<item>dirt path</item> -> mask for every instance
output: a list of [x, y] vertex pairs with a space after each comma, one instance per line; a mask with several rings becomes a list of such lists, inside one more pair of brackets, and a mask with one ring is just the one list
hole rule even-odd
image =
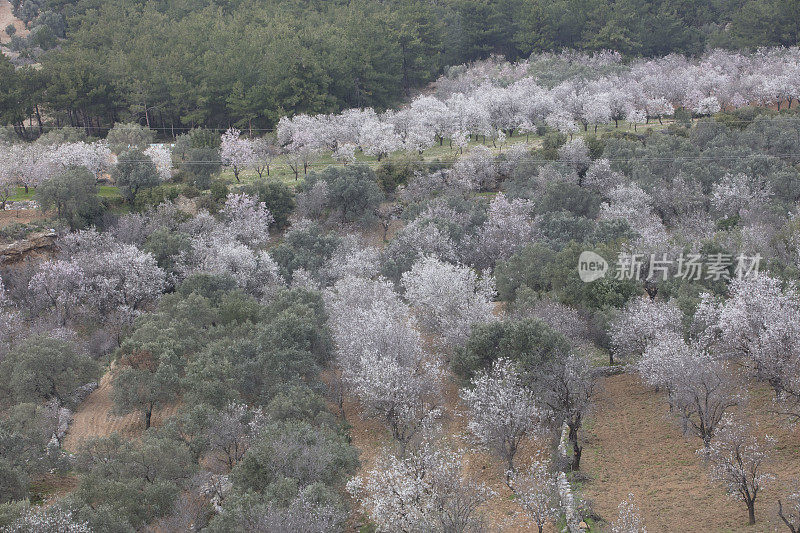
[[765, 415], [768, 400], [767, 391], [760, 390], [754, 393], [747, 413], [758, 413], [761, 434], [768, 433], [780, 439], [771, 470], [778, 474], [778, 480], [760, 495], [756, 505], [757, 525], [748, 528], [744, 505], [727, 498], [721, 487], [710, 483], [705, 470], [695, 452], [700, 445], [699, 439], [684, 437], [676, 423], [670, 418], [664, 397], [644, 387], [636, 376], [620, 375], [604, 379], [596, 404], [596, 409], [587, 425], [583, 469], [593, 478], [582, 486], [582, 495], [592, 500], [595, 512], [610, 522], [617, 516], [617, 505], [631, 493], [635, 494], [649, 532], [722, 531], [764, 532], [780, 531], [785, 527], [776, 515], [777, 498], [783, 495], [800, 470], [800, 443], [797, 432], [791, 432], [777, 416]]
[[[111, 374], [110, 371], [103, 376], [97, 389], [79, 406], [69, 430], [64, 440], [64, 448], [71, 452], [77, 451], [83, 441], [89, 438], [108, 436], [115, 432], [121, 435], [131, 438], [138, 436], [142, 433], [143, 424], [139, 414], [131, 414], [124, 416], [116, 416], [112, 414], [113, 402], [111, 396], [112, 387]], [[178, 405], [173, 407], [154, 412], [152, 422], [154, 426], [158, 426], [167, 418], [177, 413]]]
[[25, 36], [29, 33], [22, 21], [14, 17], [11, 3], [7, 0], [0, 0], [0, 43], [6, 43], [10, 41], [10, 37], [6, 34], [5, 30], [8, 25], [13, 24], [17, 30], [16, 35]]

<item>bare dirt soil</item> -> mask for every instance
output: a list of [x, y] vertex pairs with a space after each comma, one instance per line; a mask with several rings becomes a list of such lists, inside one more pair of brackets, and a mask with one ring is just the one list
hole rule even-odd
[[13, 23], [17, 30], [16, 35], [22, 36], [26, 36], [29, 32], [22, 21], [14, 17], [11, 3], [7, 0], [0, 0], [0, 43], [5, 43], [9, 42], [11, 38], [5, 32], [6, 27]]
[[45, 217], [39, 210], [29, 209], [24, 209], [12, 210], [0, 210], [0, 228], [12, 225], [16, 223], [21, 224], [26, 224], [38, 220], [44, 219]]
[[649, 532], [703, 531], [752, 532], [782, 531], [785, 527], [777, 516], [777, 498], [785, 496], [795, 479], [800, 479], [800, 427], [793, 431], [780, 416], [769, 413], [772, 407], [770, 393], [762, 387], [753, 387], [750, 404], [740, 413], [758, 422], [758, 434], [768, 433], [779, 440], [770, 469], [777, 477], [776, 481], [759, 495], [756, 505], [756, 526], [748, 526], [745, 505], [727, 497], [722, 487], [711, 483], [696, 451], [702, 444], [696, 437], [685, 437], [669, 413], [664, 395], [646, 388], [635, 375], [626, 374], [605, 378], [595, 402], [595, 411], [588, 421], [582, 468], [592, 478], [581, 486], [580, 494], [592, 501], [595, 513], [611, 522], [617, 515], [617, 505], [631, 493], [635, 495]]
[[[64, 439], [63, 447], [73, 453], [79, 450], [81, 443], [90, 438], [110, 436], [114, 432], [126, 437], [133, 438], [140, 436], [143, 430], [143, 423], [140, 415], [136, 413], [123, 416], [117, 416], [113, 414], [113, 403], [111, 395], [112, 387], [112, 372], [107, 372], [102, 378], [97, 389], [79, 406], [69, 430]], [[177, 405], [153, 412], [152, 425], [158, 427], [169, 417], [175, 415], [178, 409]]]

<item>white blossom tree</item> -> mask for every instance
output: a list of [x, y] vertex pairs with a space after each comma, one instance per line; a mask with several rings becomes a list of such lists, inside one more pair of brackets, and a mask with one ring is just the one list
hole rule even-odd
[[376, 117], [371, 120], [367, 120], [361, 125], [358, 136], [358, 143], [362, 148], [365, 154], [377, 157], [378, 161], [390, 154], [401, 149], [402, 145], [402, 139], [396, 134], [395, 127], [392, 123], [381, 121]]
[[488, 211], [488, 218], [479, 230], [472, 248], [475, 255], [474, 264], [479, 268], [486, 268], [494, 266], [497, 262], [506, 260], [519, 249], [532, 242], [534, 235], [534, 226], [532, 218], [533, 206], [531, 202], [523, 199], [510, 200], [502, 193], [498, 193], [491, 201]]
[[537, 380], [538, 395], [542, 403], [549, 411], [550, 417], [557, 427], [566, 424], [568, 428], [568, 438], [572, 451], [570, 467], [573, 471], [579, 470], [583, 447], [580, 443], [579, 434], [583, 424], [583, 420], [589, 410], [595, 387], [595, 382], [588, 362], [585, 357], [575, 354], [570, 354], [565, 357], [559, 358], [547, 365], [541, 370]]
[[401, 458], [388, 454], [382, 455], [376, 466], [366, 476], [353, 478], [348, 484], [348, 489], [367, 511], [370, 517], [382, 531], [393, 532], [478, 532], [483, 530], [483, 521], [479, 512], [481, 506], [494, 495], [493, 491], [481, 483], [465, 478], [463, 472], [462, 459], [464, 452], [460, 450], [451, 451], [436, 447], [430, 443], [425, 443], [420, 449]]
[[708, 465], [711, 479], [722, 484], [729, 496], [744, 503], [748, 512], [748, 524], [755, 525], [755, 504], [758, 496], [765, 486], [774, 480], [775, 476], [764, 470], [770, 459], [770, 454], [777, 441], [768, 435], [760, 439], [752, 435], [750, 425], [727, 416], [709, 445], [698, 451]]
[[778, 499], [778, 515], [791, 533], [796, 533], [800, 532], [800, 491], [795, 490], [784, 499]]
[[252, 166], [260, 178], [263, 178], [265, 171], [267, 176], [270, 176], [270, 169], [273, 163], [280, 154], [281, 150], [270, 140], [266, 138], [257, 138], [252, 141], [252, 147], [253, 153]]
[[167, 146], [159, 144], [155, 144], [148, 147], [144, 152], [153, 162], [158, 172], [161, 181], [168, 181], [172, 176], [172, 169], [173, 165], [172, 152]]
[[652, 300], [648, 298], [632, 298], [609, 326], [609, 333], [613, 350], [610, 356], [613, 365], [615, 353], [618, 359], [631, 361], [643, 354], [649, 343], [661, 332], [670, 331], [680, 332], [682, 328], [682, 322], [683, 314], [673, 301]]
[[72, 512], [58, 507], [43, 507], [35, 506], [27, 509], [22, 512], [21, 516], [12, 522], [8, 528], [1, 528], [0, 531], [8, 532], [23, 531], [27, 533], [50, 533], [54, 532], [65, 533], [92, 533], [92, 529], [88, 523], [79, 521], [73, 517]]
[[86, 288], [86, 282], [82, 268], [76, 262], [61, 260], [54, 260], [41, 263], [37, 271], [31, 278], [28, 288], [34, 301], [35, 308], [39, 310], [52, 309], [56, 316], [59, 323], [63, 326], [72, 318], [77, 311], [85, 295], [83, 292]]
[[535, 459], [527, 469], [508, 472], [506, 481], [515, 496], [515, 500], [522, 508], [522, 513], [537, 526], [539, 533], [542, 533], [547, 522], [555, 519], [559, 514], [558, 497], [558, 484], [557, 477], [551, 472], [549, 463], [545, 460]]
[[213, 416], [208, 431], [208, 445], [210, 458], [228, 470], [232, 468], [242, 459], [254, 440], [259, 436], [267, 421], [260, 408], [252, 408], [240, 403], [231, 403]]
[[583, 176], [589, 167], [591, 160], [588, 147], [582, 138], [577, 138], [566, 143], [558, 149], [558, 153], [559, 159], [571, 167], [579, 176]]
[[662, 337], [662, 341], [655, 345], [644, 360], [650, 369], [645, 376], [653, 383], [661, 384], [666, 388], [672, 412], [678, 417], [685, 433], [699, 437], [708, 446], [725, 416], [733, 408], [744, 403], [746, 399], [739, 379], [726, 367], [725, 362], [715, 358], [707, 352], [690, 345], [686, 346], [680, 338], [674, 336]]
[[633, 494], [630, 493], [627, 499], [622, 501], [618, 507], [618, 515], [611, 525], [611, 533], [646, 533], [647, 531], [638, 505]]
[[494, 362], [491, 369], [478, 374], [473, 380], [470, 387], [462, 389], [460, 395], [467, 407], [468, 428], [478, 442], [495, 452], [505, 461], [507, 471], [515, 471], [514, 458], [523, 439], [531, 435], [539, 425], [543, 416], [536, 404], [535, 395], [524, 383], [516, 366], [512, 361], [501, 358]]
[[488, 191], [496, 189], [498, 174], [494, 156], [489, 148], [480, 145], [473, 148], [463, 156], [458, 159], [454, 165], [452, 172], [455, 174], [454, 179], [468, 183], [471, 190], [482, 191]]
[[224, 237], [232, 238], [248, 246], [255, 247], [263, 246], [269, 239], [269, 227], [274, 222], [274, 218], [264, 203], [257, 200], [245, 194], [238, 194], [230, 193], [227, 198], [224, 206], [220, 213], [225, 225], [223, 229]]
[[360, 401], [366, 410], [385, 424], [399, 444], [402, 450], [440, 415], [443, 372], [435, 358], [427, 358], [422, 347], [422, 340], [407, 306], [401, 302], [387, 282], [347, 277], [336, 283], [326, 298], [333, 335], [337, 345], [337, 365], [341, 372], [343, 382]]
[[221, 138], [220, 153], [221, 159], [223, 164], [231, 168], [234, 174], [236, 181], [240, 182], [240, 173], [245, 169], [252, 165], [255, 159], [255, 152], [252, 141], [241, 137], [241, 132], [234, 128], [230, 128], [223, 133]]
[[403, 274], [402, 281], [406, 296], [422, 327], [427, 331], [439, 334], [443, 343], [450, 346], [462, 344], [468, 338], [473, 324], [489, 322], [493, 319], [491, 299], [494, 294], [493, 287], [487, 283], [492, 280], [479, 280], [475, 272], [466, 267], [449, 264], [432, 257], [425, 257], [415, 263], [411, 270]]

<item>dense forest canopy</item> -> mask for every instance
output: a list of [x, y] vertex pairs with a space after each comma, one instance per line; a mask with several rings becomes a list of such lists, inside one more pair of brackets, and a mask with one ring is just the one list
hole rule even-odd
[[437, 1], [201, 0], [117, 1], [93, 0], [13, 0], [15, 14], [31, 28], [29, 37], [12, 36], [10, 48], [19, 52], [16, 63], [37, 62], [37, 67], [14, 70], [8, 61], [0, 58], [0, 122], [9, 124], [22, 120], [83, 127], [98, 135], [116, 121], [133, 119], [168, 134], [191, 126], [272, 128], [283, 114], [334, 112], [347, 107], [387, 108], [433, 80], [448, 67], [499, 54], [513, 61], [536, 52], [573, 48], [588, 51], [614, 49], [629, 57], [660, 56], [671, 53], [695, 55], [710, 47], [744, 48], [768, 45], [795, 45], [800, 33], [800, 5], [799, 1], [711, 0], [692, 2], [676, 0], [610, 2], [606, 0], [441, 0]]

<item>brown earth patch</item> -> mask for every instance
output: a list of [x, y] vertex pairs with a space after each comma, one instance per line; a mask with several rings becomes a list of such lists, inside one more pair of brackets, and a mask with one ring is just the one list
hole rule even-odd
[[778, 416], [769, 412], [771, 408], [770, 392], [762, 387], [753, 387], [750, 404], [741, 413], [758, 422], [758, 434], [768, 433], [779, 440], [770, 469], [778, 476], [776, 482], [761, 493], [756, 504], [756, 526], [748, 526], [745, 505], [727, 497], [722, 487], [711, 483], [696, 451], [702, 444], [698, 438], [684, 436], [674, 419], [670, 416], [664, 395], [645, 387], [636, 375], [625, 374], [602, 378], [602, 386], [595, 402], [595, 411], [587, 423], [582, 467], [591, 479], [582, 485], [580, 494], [592, 501], [596, 514], [611, 522], [617, 515], [617, 505], [631, 493], [635, 494], [649, 532], [700, 531], [761, 532], [781, 530], [785, 527], [777, 516], [777, 498], [785, 496], [793, 479], [800, 479], [800, 436]]
[[25, 224], [46, 218], [39, 210], [29, 209], [21, 209], [13, 210], [9, 209], [7, 210], [0, 210], [0, 228], [1, 228], [15, 224]]
[[[491, 531], [510, 532], [537, 532], [536, 526], [526, 522], [522, 516], [517, 514], [519, 507], [513, 500], [513, 495], [504, 483], [504, 474], [505, 468], [501, 461], [488, 452], [482, 450], [470, 440], [456, 381], [452, 378], [446, 380], [443, 392], [444, 398], [441, 441], [443, 445], [452, 449], [460, 448], [467, 451], [464, 457], [464, 473], [468, 478], [482, 482], [497, 494], [483, 506], [481, 511]], [[386, 447], [394, 446], [391, 436], [384, 426], [379, 422], [364, 415], [358, 401], [350, 397], [346, 397], [344, 405], [353, 445], [359, 449], [360, 467], [356, 475], [364, 475], [373, 468]], [[514, 462], [523, 469], [542, 450], [546, 452], [548, 443], [535, 442], [531, 439], [523, 443]], [[354, 518], [353, 524], [364, 524], [364, 518], [360, 516]], [[544, 531], [551, 532], [557, 531], [553, 524], [548, 524]], [[353, 502], [353, 508], [358, 509], [357, 503]]]
[[[130, 438], [136, 438], [142, 434], [144, 425], [141, 417], [137, 412], [123, 416], [117, 416], [113, 414], [112, 387], [112, 370], [103, 375], [98, 388], [87, 397], [75, 413], [73, 421], [64, 439], [63, 444], [64, 449], [73, 453], [79, 450], [82, 443], [86, 440], [92, 438], [109, 436], [114, 433]], [[177, 413], [179, 404], [155, 411], [152, 417], [152, 425], [157, 428], [167, 419]]]
[[30, 32], [25, 27], [24, 23], [13, 15], [13, 9], [11, 3], [7, 0], [0, 0], [0, 43], [6, 43], [10, 41], [11, 37], [7, 35], [5, 31], [6, 27], [12, 24], [16, 27], [16, 35], [24, 37]]

